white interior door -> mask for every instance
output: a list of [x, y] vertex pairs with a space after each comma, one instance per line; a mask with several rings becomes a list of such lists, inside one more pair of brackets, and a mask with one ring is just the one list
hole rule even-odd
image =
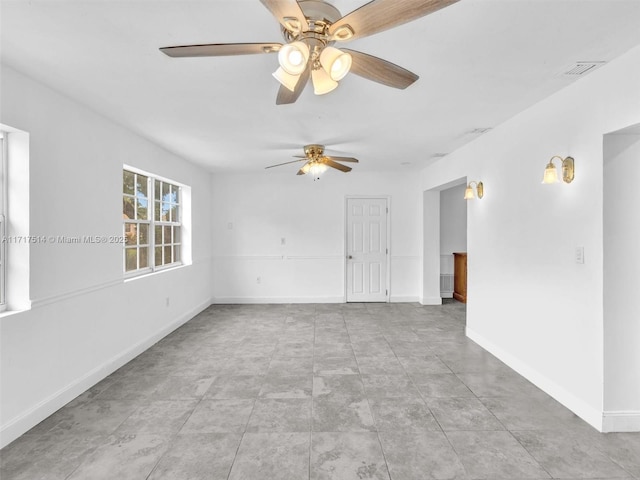
[[388, 247], [387, 243], [388, 235], [388, 207], [386, 198], [347, 198], [347, 251], [346, 270], [347, 302], [386, 302], [388, 298], [387, 272], [388, 264]]

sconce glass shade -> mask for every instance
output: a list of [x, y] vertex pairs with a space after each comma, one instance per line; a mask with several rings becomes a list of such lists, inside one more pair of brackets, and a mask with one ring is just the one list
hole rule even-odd
[[300, 75], [305, 70], [309, 56], [309, 47], [304, 43], [300, 41], [296, 41], [282, 46], [278, 53], [278, 58], [280, 65], [285, 71], [287, 73], [291, 75]]
[[317, 95], [321, 95], [326, 94], [334, 90], [339, 84], [331, 78], [324, 69], [320, 68], [312, 70], [312, 80], [314, 88], [314, 93]]
[[551, 160], [547, 165], [545, 169], [542, 184], [552, 184], [558, 182], [558, 175], [556, 167]]
[[329, 46], [324, 48], [320, 56], [320, 62], [325, 71], [328, 73], [332, 80], [338, 81], [345, 77], [351, 68], [352, 60], [351, 55], [340, 50], [334, 47]]
[[475, 195], [473, 189], [470, 185], [468, 185], [465, 190], [464, 198], [465, 200], [474, 199], [475, 197]]
[[272, 75], [284, 86], [291, 91], [294, 91], [299, 79], [300, 75], [291, 75], [285, 71], [282, 67], [279, 67]]
[[[464, 199], [466, 200], [475, 199], [477, 194], [477, 199], [482, 199], [484, 195], [484, 187], [482, 182], [477, 182], [473, 181], [469, 182], [465, 190]], [[476, 187], [475, 192], [471, 184], [475, 184]]]

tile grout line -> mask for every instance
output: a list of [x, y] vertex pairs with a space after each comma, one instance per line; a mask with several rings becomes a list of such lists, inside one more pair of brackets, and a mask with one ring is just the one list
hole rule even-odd
[[[255, 396], [250, 414], [247, 417], [247, 419], [235, 452], [234, 457], [229, 467], [229, 471], [227, 475], [227, 480], [229, 480], [234, 466], [237, 459], [238, 453], [243, 442], [246, 434], [248, 425], [253, 415], [255, 408], [257, 402], [260, 397], [260, 393], [263, 387], [264, 383], [262, 381], [260, 389]], [[277, 348], [277, 344], [280, 342], [276, 342], [276, 346], [273, 350], [269, 358], [269, 362], [265, 375], [261, 377], [266, 377], [268, 374], [269, 366], [275, 355]], [[286, 312], [285, 317], [282, 321], [283, 325], [286, 320]]]
[[[391, 472], [380, 436], [375, 414], [370, 401], [369, 396], [366, 391], [364, 384], [362, 380], [362, 375], [359, 364], [357, 356], [354, 349], [354, 358], [358, 369], [360, 380], [363, 390], [374, 424], [375, 431], [379, 446], [384, 460], [388, 478], [392, 480], [391, 476]], [[343, 319], [349, 340], [349, 341], [353, 351], [353, 343], [351, 338], [351, 334], [348, 329], [346, 321], [343, 315]], [[368, 311], [367, 313], [369, 316], [370, 314]]]

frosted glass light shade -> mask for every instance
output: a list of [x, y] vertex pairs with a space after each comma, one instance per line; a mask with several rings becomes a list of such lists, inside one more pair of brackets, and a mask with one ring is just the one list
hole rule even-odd
[[287, 73], [291, 75], [299, 75], [305, 70], [309, 56], [309, 47], [304, 43], [300, 41], [296, 41], [288, 44], [283, 45], [278, 54], [278, 58], [280, 65], [285, 71]]
[[545, 167], [544, 175], [542, 183], [545, 184], [552, 184], [558, 182], [558, 175], [556, 166], [551, 162]]
[[351, 55], [340, 50], [334, 47], [328, 47], [324, 48], [320, 56], [320, 63], [325, 70], [334, 81], [338, 81], [345, 77], [351, 68], [352, 60]]
[[338, 83], [331, 78], [324, 69], [320, 68], [312, 70], [312, 80], [314, 88], [314, 93], [317, 95], [322, 95], [330, 92], [337, 88]]
[[472, 185], [468, 185], [465, 190], [464, 198], [465, 200], [474, 199], [475, 197], [475, 195], [472, 187], [470, 186]]
[[323, 173], [327, 170], [327, 166], [321, 163], [314, 162], [314, 163], [309, 166], [309, 171], [312, 175], [317, 176]]
[[291, 91], [294, 91], [295, 88], [299, 79], [300, 75], [292, 75], [288, 73], [280, 66], [272, 75], [284, 86]]

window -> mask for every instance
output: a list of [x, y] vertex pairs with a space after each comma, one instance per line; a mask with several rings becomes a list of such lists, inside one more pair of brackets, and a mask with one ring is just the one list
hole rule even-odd
[[166, 180], [130, 170], [123, 169], [123, 222], [125, 243], [124, 248], [124, 273], [129, 274], [147, 273], [166, 267], [182, 264], [181, 251], [181, 187]]
[[6, 310], [6, 256], [7, 252], [6, 241], [6, 227], [7, 219], [6, 214], [8, 185], [7, 176], [7, 136], [4, 132], [0, 131], [0, 153], [1, 157], [0, 162], [0, 235], [1, 239], [0, 248], [0, 311]]

